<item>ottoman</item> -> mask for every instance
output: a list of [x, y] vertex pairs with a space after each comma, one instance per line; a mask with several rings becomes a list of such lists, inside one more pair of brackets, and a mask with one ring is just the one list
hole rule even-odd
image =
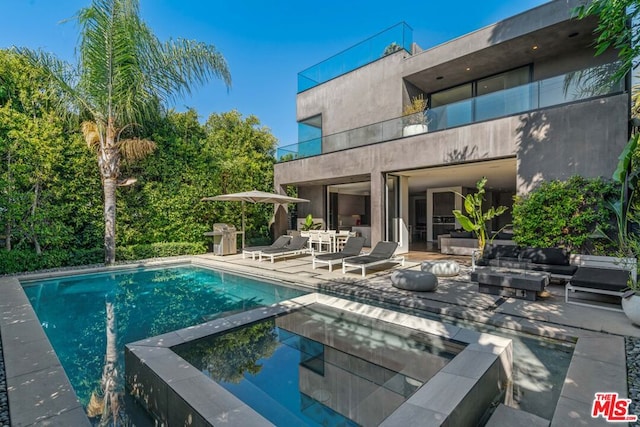
[[447, 277], [454, 276], [458, 275], [460, 271], [460, 265], [455, 261], [426, 261], [421, 263], [421, 270], [424, 272], [429, 272], [437, 276], [443, 277]]
[[393, 286], [399, 289], [423, 292], [431, 292], [435, 291], [438, 285], [438, 280], [436, 276], [430, 272], [409, 270], [395, 270], [391, 276], [391, 281]]

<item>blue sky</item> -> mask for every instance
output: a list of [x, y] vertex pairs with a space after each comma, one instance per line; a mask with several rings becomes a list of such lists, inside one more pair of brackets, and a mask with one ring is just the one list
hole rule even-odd
[[[219, 80], [196, 90], [193, 96], [176, 103], [175, 108], [181, 111], [189, 107], [196, 108], [203, 121], [212, 113], [236, 109], [246, 116], [253, 113], [278, 138], [280, 146], [297, 143], [297, 128], [295, 112], [297, 73], [403, 20], [413, 28], [413, 40], [423, 48], [428, 48], [547, 2], [542, 0], [433, 1], [323, 0], [319, 2], [246, 0], [225, 1], [211, 0], [140, 0], [142, 17], [160, 39], [175, 38], [194, 39], [215, 45], [227, 60], [234, 84], [229, 92]], [[59, 23], [65, 19], [73, 17], [78, 10], [90, 4], [90, 0], [0, 0], [0, 9], [3, 13], [0, 47], [21, 46], [41, 48], [69, 61], [73, 61], [78, 29], [73, 22]]]

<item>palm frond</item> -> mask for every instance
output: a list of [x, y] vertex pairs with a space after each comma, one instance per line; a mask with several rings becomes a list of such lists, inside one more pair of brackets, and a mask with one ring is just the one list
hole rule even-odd
[[90, 149], [96, 149], [99, 147], [101, 140], [101, 135], [98, 127], [96, 123], [92, 121], [84, 121], [81, 125], [81, 130], [84, 138], [87, 145]]
[[148, 139], [132, 138], [130, 139], [125, 139], [118, 142], [119, 149], [124, 158], [130, 161], [140, 160], [153, 152], [157, 147], [156, 143]]
[[79, 86], [79, 70], [75, 67], [67, 62], [58, 58], [53, 54], [42, 51], [15, 47], [15, 51], [25, 59], [32, 66], [40, 70], [51, 85], [58, 93], [61, 103], [58, 109], [62, 112], [71, 111], [77, 113], [83, 109], [89, 111], [92, 115], [96, 115], [96, 109], [88, 100]]

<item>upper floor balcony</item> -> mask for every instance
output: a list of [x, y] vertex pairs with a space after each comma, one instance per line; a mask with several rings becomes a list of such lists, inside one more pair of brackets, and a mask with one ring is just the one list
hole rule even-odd
[[314, 156], [392, 140], [417, 134], [436, 132], [452, 128], [495, 119], [602, 96], [618, 94], [625, 90], [624, 81], [613, 82], [610, 78], [619, 66], [618, 62], [589, 68], [470, 98], [457, 102], [444, 105], [408, 116], [398, 117], [342, 132], [302, 141], [296, 144], [279, 147], [276, 155], [278, 162]]
[[406, 23], [401, 22], [321, 62], [298, 73], [298, 93], [299, 93], [375, 61], [387, 55], [403, 49], [411, 53], [412, 37], [412, 29]]

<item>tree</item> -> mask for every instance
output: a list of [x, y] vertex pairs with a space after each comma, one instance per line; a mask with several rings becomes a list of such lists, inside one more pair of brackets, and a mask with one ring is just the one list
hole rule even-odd
[[620, 69], [614, 74], [613, 79], [617, 81], [625, 77], [628, 71], [634, 69], [639, 65], [640, 51], [640, 23], [638, 19], [640, 15], [640, 0], [593, 0], [590, 4], [577, 7], [575, 11], [578, 17], [582, 19], [588, 16], [597, 16], [599, 21], [595, 31], [597, 35], [595, 42], [596, 56], [601, 54], [611, 47], [615, 48], [622, 63]]
[[15, 242], [22, 246], [31, 245], [38, 254], [53, 241], [68, 237], [59, 219], [64, 208], [57, 203], [56, 188], [60, 186], [61, 172], [59, 168], [64, 162], [64, 141], [68, 123], [56, 114], [54, 106], [58, 98], [56, 93], [47, 86], [43, 74], [28, 64], [18, 55], [6, 50], [0, 50], [0, 160], [0, 222], [4, 235], [4, 248], [11, 251]]
[[139, 17], [139, 0], [93, 0], [91, 6], [81, 10], [77, 16], [80, 29], [78, 65], [74, 67], [50, 54], [26, 49], [18, 49], [31, 63], [41, 68], [66, 98], [67, 103], [64, 107], [74, 109], [81, 115], [89, 118], [81, 124], [86, 143], [96, 152], [103, 187], [104, 207], [103, 211], [105, 227], [104, 236], [105, 264], [115, 263], [116, 187], [134, 183], [134, 179], [121, 180], [121, 162], [123, 158], [133, 160], [141, 159], [155, 150], [156, 145], [152, 140], [140, 137], [144, 124], [158, 116], [161, 105], [191, 92], [192, 86], [205, 83], [214, 77], [222, 79], [229, 88], [231, 77], [224, 59], [214, 46], [190, 40], [178, 39], [161, 42]]

